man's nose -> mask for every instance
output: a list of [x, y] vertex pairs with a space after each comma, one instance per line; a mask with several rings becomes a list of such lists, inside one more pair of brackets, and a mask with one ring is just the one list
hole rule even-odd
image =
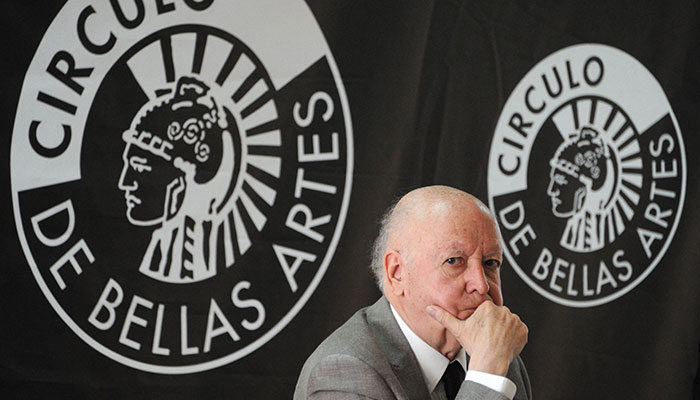
[[488, 293], [490, 287], [485, 275], [484, 267], [480, 261], [474, 260], [475, 261], [470, 261], [464, 273], [465, 284], [467, 293], [471, 293], [475, 292], [484, 295]]
[[125, 191], [129, 190], [132, 191], [136, 189], [138, 185], [136, 180], [131, 177], [130, 168], [126, 162], [122, 170], [118, 184], [118, 189]]

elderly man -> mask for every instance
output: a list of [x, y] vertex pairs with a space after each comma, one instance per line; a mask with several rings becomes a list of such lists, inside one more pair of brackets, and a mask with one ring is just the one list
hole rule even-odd
[[503, 305], [500, 277], [502, 254], [498, 224], [486, 206], [470, 194], [449, 187], [431, 186], [412, 191], [386, 212], [376, 244], [373, 269], [384, 296], [372, 306], [359, 311], [321, 344], [304, 365], [296, 387], [294, 399], [531, 399], [531, 391], [525, 367], [518, 355], [527, 341], [527, 327]]

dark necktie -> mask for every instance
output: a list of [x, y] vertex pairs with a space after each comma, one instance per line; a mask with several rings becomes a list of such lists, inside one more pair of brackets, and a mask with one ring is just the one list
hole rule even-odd
[[445, 389], [446, 395], [448, 400], [454, 400], [459, 389], [465, 378], [465, 373], [460, 363], [455, 361], [449, 364], [444, 373], [441, 379], [443, 383]]

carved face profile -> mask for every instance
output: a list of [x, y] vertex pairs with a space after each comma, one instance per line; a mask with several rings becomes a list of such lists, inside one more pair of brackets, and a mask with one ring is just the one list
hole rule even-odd
[[131, 127], [123, 133], [122, 138], [125, 143], [123, 158], [123, 166], [118, 186], [125, 194], [127, 209], [127, 217], [132, 224], [144, 226], [156, 225], [177, 214], [189, 185], [206, 183], [217, 174], [222, 158], [222, 134], [226, 124], [213, 98], [207, 94], [209, 87], [194, 78], [183, 77], [178, 82], [173, 94], [161, 97], [146, 104], [132, 122]]
[[[608, 181], [608, 165], [610, 157], [607, 146], [597, 132], [591, 128], [583, 128], [582, 130], [560, 145], [555, 155], [550, 161], [550, 180], [547, 191], [552, 203], [552, 211], [555, 216], [563, 218], [569, 217], [579, 212], [585, 208], [589, 208], [591, 212], [599, 211], [605, 204], [591, 204], [591, 194], [600, 192]], [[607, 204], [610, 193], [605, 194]]]

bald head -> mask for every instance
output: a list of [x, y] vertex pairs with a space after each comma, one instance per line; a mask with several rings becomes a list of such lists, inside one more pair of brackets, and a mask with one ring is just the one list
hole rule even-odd
[[[410, 249], [410, 242], [420, 240], [423, 230], [431, 227], [439, 221], [449, 219], [455, 215], [485, 214], [492, 219], [491, 211], [479, 200], [470, 194], [448, 186], [428, 186], [413, 190], [405, 195], [396, 203], [387, 210], [381, 222], [380, 231], [374, 247], [372, 268], [380, 288], [383, 288], [384, 272], [383, 259], [388, 247]], [[410, 259], [410, 254], [404, 255]]]
[[390, 230], [396, 233], [400, 230], [407, 229], [406, 225], [410, 226], [415, 223], [431, 221], [438, 217], [453, 213], [464, 211], [475, 212], [481, 212], [491, 216], [489, 209], [480, 201], [472, 195], [454, 188], [446, 186], [429, 186], [416, 189], [405, 195], [396, 205], [393, 211], [392, 226]]

